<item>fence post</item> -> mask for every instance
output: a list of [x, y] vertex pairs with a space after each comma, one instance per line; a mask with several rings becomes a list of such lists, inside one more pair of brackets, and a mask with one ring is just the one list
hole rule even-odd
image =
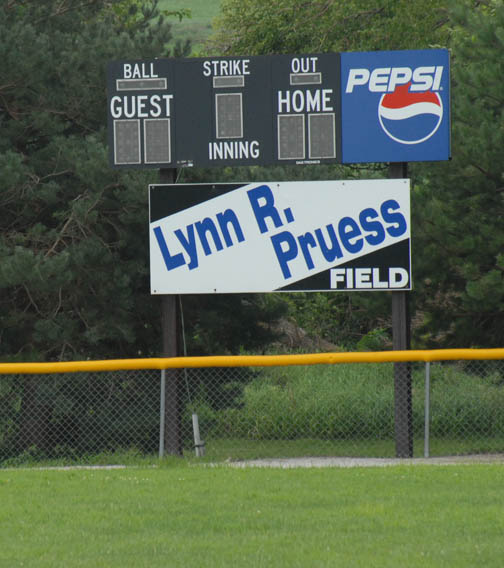
[[424, 457], [427, 458], [429, 457], [430, 449], [430, 362], [426, 362], [425, 373], [425, 401], [424, 405], [425, 415], [424, 422], [425, 420], [424, 429]]
[[159, 458], [162, 458], [164, 455], [165, 439], [165, 407], [166, 385], [166, 370], [162, 368], [161, 372], [160, 391], [160, 423], [159, 446]]

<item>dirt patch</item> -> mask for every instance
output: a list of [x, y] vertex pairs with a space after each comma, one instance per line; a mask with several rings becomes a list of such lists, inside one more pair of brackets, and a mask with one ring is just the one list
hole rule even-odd
[[487, 454], [483, 455], [450, 456], [442, 457], [420, 458], [364, 458], [342, 457], [305, 457], [293, 458], [261, 459], [232, 462], [228, 462], [230, 466], [239, 468], [252, 467], [262, 467], [281, 468], [285, 469], [292, 468], [312, 468], [335, 467], [343, 468], [360, 467], [383, 467], [403, 465], [450, 465], [473, 464], [504, 464], [504, 454]]

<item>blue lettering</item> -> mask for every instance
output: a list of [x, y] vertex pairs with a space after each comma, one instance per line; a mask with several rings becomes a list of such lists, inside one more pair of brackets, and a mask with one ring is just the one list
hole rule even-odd
[[298, 241], [300, 246], [308, 269], [314, 269], [314, 264], [309, 251], [309, 247], [316, 247], [317, 245], [315, 239], [311, 233], [308, 232], [298, 237]]
[[191, 270], [198, 267], [198, 260], [196, 242], [194, 231], [194, 225], [192, 224], [186, 227], [188, 237], [187, 239], [180, 229], [175, 230], [175, 234], [189, 256], [190, 258], [190, 262], [187, 267]]
[[[253, 211], [261, 233], [267, 232], [268, 230], [265, 220], [270, 217], [276, 229], [283, 226], [280, 216], [274, 204], [274, 198], [273, 193], [268, 185], [262, 185], [247, 192]], [[260, 200], [263, 200], [263, 205], [259, 204]]]
[[217, 251], [222, 250], [223, 246], [221, 241], [216, 227], [214, 223], [211, 219], [207, 217], [201, 221], [196, 222], [196, 229], [205, 254], [207, 256], [211, 254], [212, 252], [210, 248], [206, 234], [210, 233], [212, 237]]
[[[292, 234], [286, 230], [271, 237], [271, 241], [274, 249], [284, 277], [286, 279], [291, 277], [291, 273], [287, 263], [297, 257], [298, 249], [296, 241]], [[287, 246], [284, 250], [283, 245], [284, 242]]]
[[363, 248], [363, 238], [357, 238], [361, 235], [361, 231], [357, 223], [351, 217], [344, 217], [339, 221], [338, 230], [340, 240], [345, 248], [349, 253], [357, 253]]
[[238, 242], [241, 242], [245, 240], [242, 230], [237, 217], [234, 211], [230, 209], [228, 209], [222, 213], [217, 213], [217, 219], [220, 228], [223, 235], [226, 246], [229, 247], [233, 245], [233, 243], [228, 229], [228, 225], [231, 224], [233, 227]]
[[399, 212], [391, 212], [401, 208], [397, 201], [391, 199], [383, 202], [380, 209], [382, 217], [386, 223], [394, 224], [392, 226], [388, 226], [386, 229], [390, 236], [397, 237], [405, 233], [407, 229], [407, 224], [403, 215]]
[[324, 257], [328, 262], [333, 262], [336, 258], [340, 258], [343, 256], [333, 225], [325, 225], [332, 245], [330, 249], [326, 244], [324, 237], [321, 229], [316, 229], [315, 234]]
[[167, 269], [169, 271], [174, 269], [180, 266], [185, 264], [185, 260], [181, 252], [173, 256], [171, 256], [160, 226], [153, 229], [160, 249]]
[[365, 208], [359, 215], [360, 224], [363, 230], [372, 233], [365, 236], [365, 240], [371, 245], [377, 245], [383, 242], [385, 238], [385, 231], [380, 221], [373, 221], [369, 219], [376, 219], [378, 215], [377, 211], [372, 208]]

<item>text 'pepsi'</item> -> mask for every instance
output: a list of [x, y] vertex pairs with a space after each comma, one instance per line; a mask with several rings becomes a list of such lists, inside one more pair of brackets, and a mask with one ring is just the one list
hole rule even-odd
[[367, 85], [370, 92], [392, 92], [400, 85], [410, 84], [408, 89], [413, 92], [432, 90], [437, 92], [440, 88], [444, 66], [429, 66], [427, 67], [420, 67], [413, 69], [409, 67], [382, 68], [378, 68], [371, 71], [365, 68], [354, 69], [350, 69], [345, 91], [347, 93], [352, 93], [355, 86], [360, 86]]

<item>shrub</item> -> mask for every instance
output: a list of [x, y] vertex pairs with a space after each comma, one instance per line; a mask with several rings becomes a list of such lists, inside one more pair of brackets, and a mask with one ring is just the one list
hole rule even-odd
[[[394, 436], [394, 385], [393, 364], [353, 364], [349, 365], [283, 367], [262, 369], [256, 378], [244, 387], [242, 395], [235, 401], [234, 407], [217, 412], [212, 421], [214, 425], [213, 435], [244, 437], [262, 440], [308, 438], [330, 439], [371, 438], [386, 439]], [[504, 435], [504, 390], [499, 373], [482, 376], [467, 372], [451, 364], [431, 365], [431, 418], [430, 431], [432, 436], [452, 436], [459, 437]], [[412, 418], [414, 432], [421, 435], [424, 425], [424, 368], [422, 364], [412, 365]]]

